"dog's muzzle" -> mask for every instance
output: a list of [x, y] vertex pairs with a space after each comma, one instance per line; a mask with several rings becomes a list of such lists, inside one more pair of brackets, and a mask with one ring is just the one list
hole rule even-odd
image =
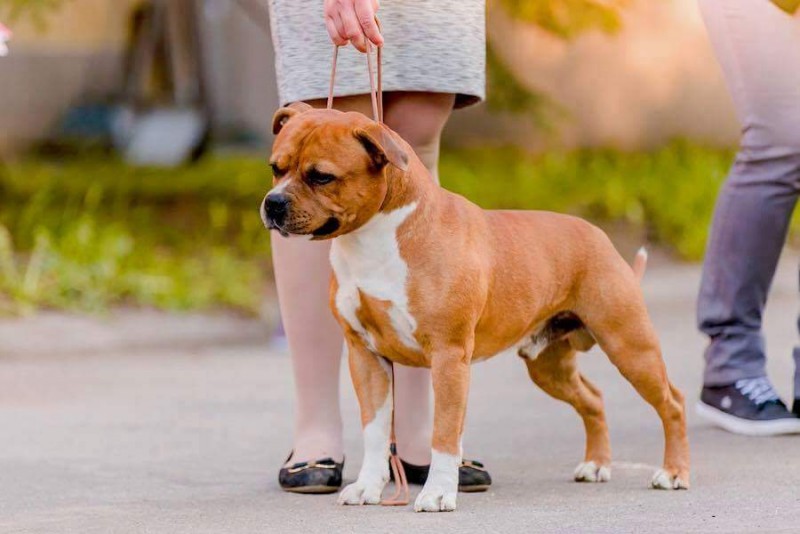
[[[291, 205], [291, 201], [285, 194], [279, 193], [271, 193], [266, 196], [261, 205], [260, 212], [263, 223], [268, 230], [277, 230], [283, 237], [287, 237], [293, 232], [287, 229], [287, 220]], [[340, 227], [340, 221], [334, 217], [329, 217], [320, 227], [310, 232], [311, 235], [318, 238], [325, 237], [336, 232]], [[304, 234], [308, 232], [300, 232]]]
[[289, 211], [290, 201], [286, 195], [281, 193], [273, 193], [267, 195], [262, 203], [260, 211], [262, 220], [267, 229], [276, 229], [283, 234], [287, 233], [282, 228], [286, 220], [287, 215]]

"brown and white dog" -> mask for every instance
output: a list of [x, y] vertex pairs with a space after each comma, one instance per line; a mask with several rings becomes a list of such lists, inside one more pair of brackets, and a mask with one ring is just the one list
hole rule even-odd
[[652, 487], [666, 489], [689, 488], [689, 453], [682, 394], [669, 382], [657, 338], [647, 312], [638, 281], [644, 269], [644, 253], [638, 255], [633, 269], [624, 261], [602, 231], [579, 218], [547, 212], [485, 211], [467, 200], [436, 185], [409, 145], [390, 129], [358, 113], [313, 109], [302, 103], [277, 110], [272, 127], [276, 136], [271, 158], [275, 186], [265, 197], [261, 213], [266, 225], [282, 234], [332, 240], [331, 308], [344, 330], [351, 374], [360, 405], [364, 436], [364, 461], [357, 480], [340, 492], [340, 504], [377, 504], [389, 477], [388, 461], [392, 405], [390, 361], [404, 365], [431, 368], [435, 400], [431, 472], [413, 507], [418, 511], [455, 510], [462, 435], [472, 362], [483, 360], [510, 348], [517, 348], [532, 380], [551, 396], [571, 404], [583, 419], [587, 435], [585, 457], [573, 475], [577, 481], [607, 481], [610, 476], [610, 446], [601, 393], [576, 368], [576, 351], [587, 351], [596, 341], [619, 370], [661, 417], [665, 435], [664, 464], [652, 479]]

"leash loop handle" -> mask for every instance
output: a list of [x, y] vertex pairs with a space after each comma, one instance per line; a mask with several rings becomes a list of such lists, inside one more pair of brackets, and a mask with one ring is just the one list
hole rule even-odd
[[[367, 51], [365, 55], [370, 86], [370, 95], [373, 113], [373, 118], [376, 122], [383, 123], [383, 106], [382, 83], [382, 46], [376, 46], [377, 84], [372, 64], [372, 50], [373, 46], [368, 39], [366, 41]], [[335, 81], [338, 58], [339, 45], [334, 45], [331, 72], [327, 102], [327, 109], [332, 109], [333, 104]], [[375, 20], [380, 30], [380, 23], [376, 16]]]

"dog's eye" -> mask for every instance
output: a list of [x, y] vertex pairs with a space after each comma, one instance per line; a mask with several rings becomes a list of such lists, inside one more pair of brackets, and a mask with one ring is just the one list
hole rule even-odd
[[285, 174], [286, 172], [285, 170], [280, 168], [277, 164], [278, 163], [271, 163], [270, 165], [272, 172], [273, 176], [278, 177], [279, 177]]
[[333, 182], [336, 178], [334, 175], [320, 172], [315, 170], [313, 170], [308, 173], [307, 178], [308, 182], [314, 185], [324, 185]]

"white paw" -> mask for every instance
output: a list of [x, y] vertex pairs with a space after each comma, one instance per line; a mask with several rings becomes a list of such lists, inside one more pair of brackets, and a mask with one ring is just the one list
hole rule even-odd
[[446, 491], [439, 487], [435, 487], [429, 488], [427, 483], [415, 500], [414, 508], [415, 512], [429, 512], [452, 511], [456, 510], [456, 503], [457, 491]]
[[357, 481], [345, 487], [340, 493], [338, 497], [338, 504], [343, 505], [361, 505], [366, 504], [370, 505], [379, 504], [381, 501], [381, 497], [385, 482], [381, 483], [374, 482], [366, 483], [357, 480]]
[[431, 459], [431, 465], [428, 478], [422, 490], [416, 499], [414, 506], [416, 512], [428, 512], [451, 511], [456, 510], [456, 499], [458, 487], [459, 466], [461, 462], [461, 456], [442, 453], [433, 448]]
[[610, 480], [611, 476], [611, 471], [609, 466], [599, 466], [593, 461], [579, 463], [574, 472], [574, 480], [578, 482], [606, 482]]
[[676, 489], [688, 489], [689, 487], [688, 481], [683, 480], [677, 476], [673, 476], [663, 469], [659, 469], [654, 475], [651, 482], [651, 487], [655, 489], [663, 489], [667, 490]]

